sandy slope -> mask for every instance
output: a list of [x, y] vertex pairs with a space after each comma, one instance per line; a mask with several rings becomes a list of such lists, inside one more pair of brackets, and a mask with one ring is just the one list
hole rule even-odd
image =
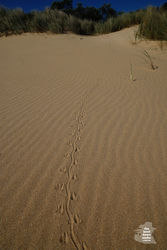
[[[0, 39], [0, 186], [0, 250], [21, 250], [42, 250], [83, 249], [102, 250], [167, 249], [167, 164], [167, 59], [167, 51], [161, 52], [156, 43], [140, 43], [134, 46], [130, 42], [133, 36], [133, 29], [126, 29], [120, 32], [96, 37], [82, 37], [70, 34], [66, 35], [36, 35], [28, 34]], [[134, 230], [147, 221], [151, 221], [156, 229], [154, 234], [157, 245], [144, 245], [134, 240]], [[158, 67], [156, 71], [152, 71], [142, 51], [146, 48], [151, 53], [154, 62]], [[131, 63], [135, 81], [130, 81], [130, 67]]]

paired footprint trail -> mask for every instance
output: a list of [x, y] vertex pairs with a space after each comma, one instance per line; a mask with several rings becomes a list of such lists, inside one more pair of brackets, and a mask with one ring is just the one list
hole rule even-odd
[[85, 105], [88, 98], [94, 88], [92, 88], [92, 90], [88, 92], [87, 90], [86, 94], [85, 94], [80, 106], [79, 111], [76, 116], [75, 119], [76, 123], [76, 127], [72, 133], [72, 137], [68, 144], [71, 148], [70, 153], [67, 153], [65, 157], [70, 158], [70, 162], [68, 166], [67, 165], [65, 169], [63, 169], [64, 173], [66, 173], [67, 177], [67, 179], [66, 183], [57, 185], [57, 188], [61, 191], [65, 190], [66, 193], [64, 205], [60, 204], [57, 208], [57, 213], [58, 211], [61, 215], [65, 211], [67, 215], [69, 223], [70, 231], [69, 235], [67, 232], [63, 232], [60, 238], [60, 242], [66, 244], [71, 240], [74, 246], [77, 250], [86, 250], [90, 249], [84, 241], [82, 242], [77, 235], [75, 231], [75, 225], [81, 223], [81, 219], [79, 215], [78, 214], [74, 214], [71, 208], [71, 203], [78, 198], [76, 193], [71, 191], [71, 187], [72, 183], [76, 181], [77, 177], [77, 172], [78, 162], [76, 158], [77, 155], [80, 151], [79, 145], [80, 143], [83, 127], [84, 129], [85, 123], [84, 125], [86, 112], [85, 111]]

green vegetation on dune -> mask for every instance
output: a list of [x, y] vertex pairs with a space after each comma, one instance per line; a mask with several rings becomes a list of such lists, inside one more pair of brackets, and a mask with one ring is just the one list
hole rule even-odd
[[118, 13], [113, 9], [112, 9], [110, 4], [105, 4], [99, 8], [89, 7], [84, 7], [79, 3], [75, 9], [72, 8], [72, 0], [65, 0], [52, 3], [51, 7], [46, 9], [43, 11], [33, 11], [29, 13], [24, 13], [22, 9], [8, 9], [0, 6], [0, 35], [20, 34], [26, 32], [47, 32], [49, 31], [53, 33], [65, 33], [69, 31], [79, 34], [90, 35], [99, 34], [103, 34], [117, 31], [130, 26], [138, 24], [139, 26], [137, 34], [138, 37], [156, 40], [167, 40], [167, 2], [158, 8], [150, 6], [145, 10], [139, 10], [127, 13]]
[[145, 11], [143, 10], [139, 10], [139, 11], [127, 13], [123, 13], [123, 14], [116, 16], [118, 17], [113, 17], [108, 19], [104, 22], [96, 22], [95, 25], [95, 29], [96, 33], [100, 34], [113, 32], [118, 31], [124, 28], [139, 24], [141, 23], [142, 19], [144, 16]]
[[151, 6], [149, 7], [148, 7], [146, 12], [144, 16], [141, 21], [138, 31], [138, 35], [139, 37], [143, 37], [148, 39], [157, 40], [167, 40], [167, 9], [165, 12], [165, 10], [163, 11], [160, 7], [160, 10], [157, 10], [157, 8]]

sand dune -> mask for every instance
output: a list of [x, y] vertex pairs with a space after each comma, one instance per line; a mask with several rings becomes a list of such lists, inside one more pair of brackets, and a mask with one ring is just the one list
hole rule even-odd
[[[167, 50], [161, 51], [156, 42], [141, 42], [136, 45], [132, 45], [133, 27], [116, 33], [94, 37], [82, 37], [70, 34], [60, 35], [27, 34], [19, 36], [13, 36], [0, 39], [0, 177], [0, 249], [19, 250], [27, 249], [42, 250], [63, 249], [104, 250], [167, 249], [166, 227], [167, 201], [167, 171], [166, 167], [167, 157]], [[154, 235], [157, 245], [145, 245], [134, 240], [135, 230], [147, 221], [151, 221], [156, 229]], [[144, 48], [149, 52], [157, 69], [152, 71], [148, 59], [143, 55]], [[133, 76], [134, 81], [130, 80], [131, 64]]]

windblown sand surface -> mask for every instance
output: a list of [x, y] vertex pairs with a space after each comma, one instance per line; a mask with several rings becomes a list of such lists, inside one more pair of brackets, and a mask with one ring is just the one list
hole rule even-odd
[[[133, 28], [111, 34], [94, 37], [82, 37], [71, 34], [63, 35], [43, 35], [31, 34], [0, 38], [0, 192], [0, 250], [62, 250], [79, 249], [104, 250], [167, 249], [167, 93], [167, 50], [161, 51], [156, 43], [144, 42], [132, 46]], [[153, 223], [156, 245], [145, 245], [134, 240], [135, 230], [147, 221]], [[143, 52], [145, 48], [149, 52], [157, 69], [151, 70], [149, 62]], [[130, 79], [131, 64], [135, 82]]]

